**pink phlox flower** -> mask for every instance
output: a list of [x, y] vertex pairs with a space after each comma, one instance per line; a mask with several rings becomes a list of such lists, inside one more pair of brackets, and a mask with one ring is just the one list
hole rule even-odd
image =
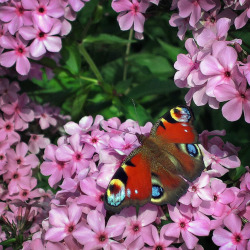
[[39, 121], [39, 123], [42, 130], [47, 129], [50, 125], [55, 126], [57, 125], [57, 120], [52, 116], [54, 115], [53, 112], [49, 106], [50, 105], [45, 105], [43, 106], [39, 105], [35, 105], [35, 109], [34, 107], [35, 113], [35, 118], [40, 120]]
[[41, 189], [35, 188], [37, 184], [37, 179], [32, 177], [30, 185], [30, 189], [20, 189], [18, 193], [11, 196], [8, 196], [9, 199], [14, 200], [28, 201], [30, 199], [39, 198], [41, 195]]
[[126, 228], [123, 234], [122, 233], [122, 238], [126, 238], [124, 242], [125, 245], [128, 245], [136, 239], [141, 236], [145, 243], [145, 240], [150, 232], [150, 224], [154, 222], [156, 219], [158, 211], [157, 206], [151, 204], [147, 204], [142, 207], [140, 207], [139, 212], [137, 217], [136, 212], [136, 211], [135, 207], [131, 207], [123, 209], [120, 213], [120, 215], [126, 218]]
[[210, 227], [209, 223], [205, 220], [191, 220], [191, 218], [181, 213], [181, 210], [178, 210], [178, 206], [174, 207], [169, 205], [168, 207], [169, 209], [169, 214], [174, 223], [170, 223], [166, 225], [166, 228], [165, 235], [169, 237], [179, 238], [180, 236], [181, 235], [188, 248], [189, 249], [193, 249], [197, 243], [199, 239], [194, 235], [199, 236], [206, 236], [208, 235], [210, 231]]
[[14, 117], [15, 125], [15, 129], [22, 130], [24, 130], [28, 128], [28, 123], [33, 121], [34, 119], [34, 113], [32, 109], [29, 106], [30, 101], [28, 96], [26, 95], [28, 94], [23, 93], [22, 95], [18, 96], [18, 98], [13, 100], [12, 99], [10, 104], [5, 104], [1, 107], [2, 111], [6, 114]]
[[99, 173], [97, 179], [97, 184], [102, 187], [106, 189], [111, 179], [115, 172], [120, 166], [123, 160], [124, 160], [124, 156], [122, 156], [112, 149], [103, 149], [105, 150], [101, 150], [99, 154], [99, 167], [98, 165]]
[[56, 151], [56, 158], [60, 161], [64, 162], [70, 166], [71, 170], [71, 175], [75, 173], [75, 172], [79, 173], [82, 170], [89, 167], [89, 162], [95, 152], [95, 148], [92, 146], [88, 144], [84, 144], [80, 142], [80, 135], [78, 134], [73, 134], [69, 139], [69, 145], [66, 144], [60, 145]]
[[48, 230], [45, 235], [45, 240], [48, 240], [54, 242], [58, 242], [62, 240], [66, 237], [70, 235], [73, 235], [81, 226], [80, 220], [82, 215], [82, 211], [80, 207], [74, 203], [73, 203], [67, 207], [61, 207], [55, 208], [50, 210], [49, 215], [49, 220], [50, 224], [52, 227], [48, 229]]
[[31, 182], [33, 178], [31, 175], [32, 173], [30, 168], [9, 168], [7, 174], [6, 172], [3, 176], [4, 182], [9, 181], [8, 186], [9, 195], [12, 195], [18, 193], [23, 189], [27, 189], [30, 190], [31, 188]]
[[200, 211], [208, 215], [213, 215], [217, 217], [220, 217], [226, 211], [227, 207], [228, 204], [235, 200], [235, 196], [234, 192], [229, 188], [226, 188], [226, 184], [221, 181], [222, 180], [216, 179], [212, 179], [211, 182], [211, 187], [213, 194], [213, 200], [209, 202], [207, 201], [202, 202], [200, 206]]
[[34, 27], [24, 27], [20, 28], [19, 33], [24, 39], [28, 40], [32, 40], [32, 42], [30, 46], [30, 54], [34, 57], [39, 57], [45, 54], [47, 52], [45, 51], [54, 52], [58, 52], [60, 51], [62, 46], [61, 39], [59, 36], [54, 36], [60, 33], [61, 27], [61, 22], [58, 20], [59, 21], [55, 21], [53, 25], [49, 31], [47, 32], [42, 31], [37, 25], [34, 25]]
[[30, 134], [30, 137], [28, 145], [29, 149], [30, 152], [34, 154], [38, 154], [40, 151], [40, 149], [43, 149], [50, 144], [50, 140], [49, 138], [45, 138], [44, 135], [40, 134], [41, 135], [37, 134]]
[[14, 81], [11, 83], [9, 83], [9, 80], [5, 78], [1, 79], [0, 80], [0, 104], [1, 106], [6, 103], [10, 102], [10, 100], [15, 100], [17, 97], [17, 93], [20, 89], [18, 82]]
[[48, 181], [50, 186], [52, 187], [56, 185], [62, 178], [70, 178], [71, 176], [71, 170], [70, 165], [65, 162], [57, 160], [56, 155], [56, 151], [58, 147], [55, 145], [51, 144], [46, 147], [46, 148], [44, 152], [44, 159], [45, 161], [41, 164], [40, 169], [42, 174], [46, 176], [50, 176]]
[[200, 50], [198, 48], [193, 39], [186, 39], [185, 46], [189, 54], [185, 55], [184, 54], [180, 54], [177, 56], [177, 60], [174, 65], [175, 69], [179, 70], [175, 73], [174, 79], [177, 86], [182, 88], [183, 87], [193, 87], [196, 85], [201, 85], [205, 83], [206, 79], [201, 73], [199, 69], [199, 66], [200, 62], [198, 59], [198, 54]]
[[7, 151], [8, 167], [8, 169], [24, 168], [24, 167], [33, 168], [37, 167], [39, 164], [39, 160], [35, 154], [28, 154], [27, 156], [28, 150], [28, 146], [26, 143], [22, 142], [21, 142], [16, 145], [16, 150], [15, 150], [11, 148]]
[[6, 141], [2, 141], [4, 142], [0, 142], [0, 175], [1, 175], [6, 172], [7, 172], [6, 166], [7, 160], [7, 151], [10, 147], [9, 143]]
[[235, 18], [235, 22], [234, 22], [236, 30], [237, 29], [239, 29], [245, 26], [247, 23], [250, 17], [250, 6], [249, 1], [246, 1], [246, 3], [243, 7], [243, 11], [244, 10], [239, 16]]
[[11, 1], [9, 5], [2, 5], [0, 8], [0, 20], [4, 21], [2, 22], [8, 23], [7, 27], [8, 27], [9, 32], [13, 35], [18, 31], [20, 27], [25, 26], [29, 26], [33, 24], [31, 17], [31, 12], [26, 10], [23, 6], [21, 2], [19, 2]]
[[114, 136], [110, 139], [109, 144], [115, 151], [122, 155], [129, 155], [130, 152], [137, 147], [140, 146], [140, 145], [135, 135], [126, 133], [128, 134], [125, 134], [124, 138], [118, 135], [116, 136]]
[[99, 248], [103, 248], [104, 250], [111, 249], [113, 244], [118, 244], [112, 238], [120, 236], [123, 232], [125, 227], [126, 221], [122, 216], [116, 215], [111, 216], [108, 221], [105, 227], [105, 217], [101, 213], [96, 210], [93, 210], [88, 213], [87, 218], [87, 225], [83, 225], [77, 229], [73, 233], [73, 237], [87, 249]]
[[150, 225], [151, 234], [149, 235], [145, 239], [145, 243], [149, 245], [151, 247], [148, 249], [152, 249], [156, 250], [159, 249], [166, 250], [170, 249], [168, 247], [173, 243], [174, 239], [175, 238], [165, 236], [165, 232], [167, 228], [166, 229], [166, 225], [161, 228], [160, 233], [160, 237], [157, 229], [154, 225]]
[[117, 12], [122, 12], [118, 15], [117, 19], [121, 30], [129, 30], [133, 25], [133, 28], [136, 32], [143, 33], [144, 29], [144, 25], [145, 19], [144, 14], [149, 6], [150, 6], [150, 2], [148, 1], [140, 1], [140, 2], [136, 0], [128, 1], [130, 0], [116, 0], [112, 2], [112, 8]]
[[246, 81], [242, 81], [240, 85], [220, 85], [214, 88], [214, 94], [217, 100], [221, 102], [228, 101], [227, 103], [223, 105], [222, 109], [222, 113], [225, 118], [230, 121], [234, 121], [238, 120], [241, 116], [243, 110], [244, 114], [246, 123], [250, 123], [250, 89], [247, 89], [247, 86]]
[[212, 195], [212, 191], [209, 186], [210, 178], [208, 174], [204, 173], [202, 173], [202, 175], [198, 178], [190, 185], [187, 193], [179, 199], [179, 202], [183, 204], [187, 205], [191, 204], [194, 207], [199, 207], [203, 200], [204, 201], [212, 201], [213, 199]]
[[111, 135], [111, 134], [118, 135], [122, 134], [125, 131], [123, 131], [119, 128], [121, 124], [121, 122], [119, 118], [115, 117], [108, 119], [107, 121], [103, 120], [101, 122], [101, 127]]
[[16, 71], [21, 75], [27, 75], [30, 70], [30, 63], [28, 59], [29, 55], [29, 47], [27, 47], [27, 42], [26, 42], [22, 40], [17, 36], [15, 40], [12, 36], [7, 37], [2, 37], [2, 47], [11, 51], [5, 52], [0, 55], [0, 64], [3, 66], [8, 68], [13, 66], [16, 62]]
[[110, 137], [109, 137], [108, 133], [107, 133], [103, 131], [98, 130], [100, 129], [96, 129], [92, 131], [91, 130], [91, 134], [85, 134], [81, 135], [81, 142], [84, 142], [89, 144], [95, 147], [97, 153], [98, 153], [102, 150], [106, 148], [108, 148], [108, 142]]
[[213, 145], [209, 150], [209, 152], [206, 150], [201, 146], [201, 149], [204, 155], [204, 162], [206, 167], [209, 167], [207, 173], [212, 175], [216, 177], [221, 176], [222, 176], [230, 170], [227, 169], [235, 168], [240, 166], [240, 159], [235, 155], [229, 155], [228, 152], [221, 150], [217, 145]]
[[68, 0], [68, 3], [75, 12], [77, 12], [81, 10], [85, 5], [85, 3], [91, 1], [89, 0]]
[[[209, 106], [214, 109], [218, 109], [219, 107], [219, 103], [216, 99], [215, 97], [208, 96], [206, 92], [207, 90], [207, 85], [206, 83], [204, 84], [199, 86], [191, 87], [191, 88], [188, 92], [185, 97], [185, 102], [186, 100], [187, 105], [190, 105], [193, 98], [194, 103], [198, 106], [202, 106], [208, 103]], [[202, 82], [204, 79], [203, 77]], [[194, 79], [195, 78], [191, 79], [194, 80]]]
[[179, 14], [175, 13], [173, 13], [169, 21], [169, 24], [173, 27], [178, 27], [178, 31], [177, 35], [181, 41], [182, 40], [183, 40], [185, 36], [186, 31], [188, 30], [192, 30], [192, 28], [189, 24], [189, 17], [185, 18], [182, 18]]
[[230, 231], [224, 229], [220, 227], [214, 230], [212, 239], [215, 244], [221, 247], [219, 248], [221, 249], [230, 249], [234, 250], [247, 249], [247, 244], [250, 237], [250, 224], [249, 222], [245, 224], [244, 228], [242, 230], [242, 222], [240, 218], [236, 215], [232, 214], [225, 218], [224, 223], [225, 225]]
[[200, 69], [203, 74], [208, 77], [207, 87], [206, 94], [212, 97], [215, 97], [214, 92], [215, 87], [221, 84], [227, 84], [232, 86], [237, 82], [241, 82], [242, 76], [238, 68], [237, 57], [238, 57], [237, 53], [234, 48], [227, 46], [225, 42], [219, 41], [215, 41], [212, 46], [212, 55], [208, 55], [201, 61], [200, 65]]
[[194, 0], [180, 0], [178, 3], [179, 15], [183, 18], [191, 17], [190, 18], [189, 23], [192, 27], [196, 27], [195, 26], [201, 17], [201, 14], [202, 10], [208, 11], [215, 7], [215, 3], [214, 2], [210, 0], [208, 1], [202, 0], [198, 1]]
[[249, 85], [250, 85], [250, 55], [249, 57], [248, 55], [246, 64], [242, 64], [242, 66], [240, 66], [241, 71], [243, 71], [243, 73], [246, 78]]
[[49, 32], [54, 23], [55, 19], [57, 19], [64, 15], [64, 9], [61, 3], [61, 1], [45, 0], [22, 0], [23, 7], [28, 10], [32, 10], [32, 16], [33, 22], [37, 24], [41, 30], [45, 32]]
[[84, 134], [86, 134], [86, 132], [94, 130], [99, 128], [99, 124], [102, 122], [103, 118], [103, 116], [99, 115], [97, 115], [93, 124], [93, 117], [91, 116], [86, 116], [82, 118], [79, 122], [79, 124], [76, 123], [71, 121], [65, 124], [64, 127], [65, 130], [67, 134], [72, 135], [77, 133], [81, 135]]
[[205, 130], [200, 134], [199, 135], [199, 140], [204, 148], [207, 149], [209, 148], [214, 144], [216, 143], [211, 143], [209, 139], [209, 136], [224, 136], [226, 135], [226, 131], [225, 129], [223, 130], [215, 130], [211, 131]]
[[218, 41], [224, 41], [226, 40], [228, 31], [230, 27], [231, 19], [227, 18], [220, 18], [216, 23], [215, 28], [216, 26], [215, 30], [210, 29], [212, 28], [207, 28], [203, 29], [201, 33], [196, 37], [197, 44], [202, 47], [208, 48], [212, 46], [213, 42], [217, 40]]
[[4, 114], [3, 120], [0, 116], [0, 142], [6, 140], [8, 140], [8, 143], [11, 145], [17, 142], [21, 139], [19, 134], [15, 131], [15, 124], [13, 115], [12, 117], [5, 115]]
[[88, 177], [80, 181], [80, 186], [81, 190], [83, 193], [79, 198], [77, 203], [80, 204], [87, 204], [93, 207], [98, 211], [105, 215], [106, 213], [105, 209], [104, 208], [104, 201], [103, 203], [104, 197], [105, 189], [97, 185], [96, 181], [91, 177]]

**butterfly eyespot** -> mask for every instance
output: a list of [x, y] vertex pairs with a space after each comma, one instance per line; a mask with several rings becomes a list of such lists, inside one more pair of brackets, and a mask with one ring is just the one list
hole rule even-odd
[[152, 198], [154, 199], [158, 199], [163, 196], [164, 191], [162, 187], [157, 185], [152, 185]]
[[108, 188], [107, 191], [107, 203], [112, 206], [117, 206], [121, 204], [121, 203], [125, 198], [125, 185], [118, 179], [113, 179], [110, 183]]
[[188, 108], [182, 107], [177, 107], [170, 110], [171, 117], [176, 121], [179, 122], [188, 122], [191, 118], [191, 114]]
[[193, 144], [186, 144], [186, 149], [188, 153], [190, 156], [195, 157], [198, 155], [198, 151], [197, 146], [196, 146]]

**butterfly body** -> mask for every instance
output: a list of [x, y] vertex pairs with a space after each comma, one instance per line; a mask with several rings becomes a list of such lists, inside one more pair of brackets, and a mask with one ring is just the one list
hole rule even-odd
[[149, 137], [140, 134], [136, 134], [137, 138], [141, 145], [127, 156], [111, 180], [107, 189], [104, 199], [105, 209], [115, 212], [119, 212], [123, 208], [131, 205], [136, 206], [141, 206], [149, 202], [159, 205], [168, 204], [174, 205], [178, 200], [187, 190], [189, 186], [187, 182], [195, 180], [201, 173], [204, 167], [201, 151], [195, 143], [197, 139], [197, 134], [192, 126], [193, 114], [190, 108], [183, 106], [177, 106], [161, 117], [153, 127]]

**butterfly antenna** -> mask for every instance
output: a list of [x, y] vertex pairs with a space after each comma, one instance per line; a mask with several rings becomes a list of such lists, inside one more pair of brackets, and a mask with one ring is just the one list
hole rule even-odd
[[133, 104], [135, 113], [138, 126], [139, 126], [140, 134], [142, 134], [141, 128], [139, 124], [139, 117], [137, 112], [135, 103], [133, 99], [131, 97], [131, 100]]

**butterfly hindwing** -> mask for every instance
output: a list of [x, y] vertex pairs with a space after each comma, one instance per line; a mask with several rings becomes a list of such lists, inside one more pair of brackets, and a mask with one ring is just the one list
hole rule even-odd
[[111, 180], [108, 186], [104, 199], [104, 204], [106, 209], [115, 212], [119, 212], [123, 208], [131, 205], [136, 206], [141, 206], [145, 204], [150, 201], [152, 189], [151, 178], [150, 162], [146, 161], [142, 154], [142, 147], [140, 147], [131, 152], [131, 153], [123, 162]]

